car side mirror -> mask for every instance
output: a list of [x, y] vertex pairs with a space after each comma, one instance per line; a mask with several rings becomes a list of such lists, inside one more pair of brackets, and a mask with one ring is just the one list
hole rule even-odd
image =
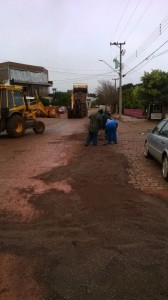
[[156, 127], [150, 132], [155, 133], [153, 132], [157, 131], [157, 127]]
[[153, 133], [154, 129], [147, 129], [147, 133]]

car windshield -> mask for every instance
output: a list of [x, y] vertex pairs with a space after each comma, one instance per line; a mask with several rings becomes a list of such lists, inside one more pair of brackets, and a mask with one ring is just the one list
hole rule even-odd
[[165, 137], [168, 137], [168, 122], [166, 122], [166, 123], [162, 128], [160, 132], [161, 135]]
[[162, 128], [167, 122], [168, 120], [163, 120], [154, 128], [153, 133], [158, 134], [159, 134]]

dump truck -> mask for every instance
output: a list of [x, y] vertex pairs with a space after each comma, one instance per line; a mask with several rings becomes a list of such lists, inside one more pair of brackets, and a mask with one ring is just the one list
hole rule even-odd
[[73, 84], [73, 90], [72, 92], [70, 105], [67, 110], [67, 114], [68, 118], [82, 118], [86, 116], [87, 116], [88, 112], [87, 103], [88, 85], [83, 83]]
[[36, 134], [42, 134], [45, 129], [45, 124], [41, 121], [37, 120], [36, 113], [37, 111], [41, 111], [47, 118], [47, 114], [45, 110], [43, 105], [39, 99], [36, 99], [32, 102], [28, 102], [25, 94], [21, 86], [9, 85], [0, 85], [0, 133], [6, 131], [9, 136], [17, 138], [23, 136], [26, 129], [32, 128]]

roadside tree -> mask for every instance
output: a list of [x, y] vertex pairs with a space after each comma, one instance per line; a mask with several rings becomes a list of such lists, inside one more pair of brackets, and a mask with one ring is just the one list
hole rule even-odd
[[142, 98], [143, 89], [141, 85], [135, 85], [135, 86], [132, 84], [127, 84], [127, 85], [123, 87], [123, 108], [140, 109], [144, 108], [143, 107]]
[[96, 90], [97, 98], [99, 99], [99, 103], [102, 104], [106, 105], [115, 106], [117, 103], [118, 105], [118, 91], [115, 90], [115, 88], [110, 81], [102, 80], [103, 81], [99, 81], [99, 85]]
[[143, 98], [145, 101], [147, 105], [152, 101], [156, 101], [161, 104], [166, 105], [168, 105], [168, 73], [160, 70], [153, 70], [151, 73], [147, 72], [144, 73], [144, 76], [141, 77], [143, 90]]
[[64, 92], [56, 91], [53, 95], [52, 94], [53, 98], [51, 102], [51, 105], [58, 106], [68, 106], [70, 99], [71, 95], [70, 92]]

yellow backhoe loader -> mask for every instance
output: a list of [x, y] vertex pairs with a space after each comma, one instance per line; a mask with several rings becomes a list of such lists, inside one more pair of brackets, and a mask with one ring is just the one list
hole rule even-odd
[[42, 134], [45, 129], [45, 125], [42, 121], [38, 121], [36, 117], [36, 112], [41, 111], [44, 115], [44, 116], [48, 117], [43, 105], [39, 99], [37, 99], [32, 102], [28, 103], [28, 102], [21, 86], [9, 85], [0, 85], [0, 133], [6, 131], [9, 136], [17, 138], [23, 136], [26, 129], [32, 128], [34, 132], [38, 134]]

